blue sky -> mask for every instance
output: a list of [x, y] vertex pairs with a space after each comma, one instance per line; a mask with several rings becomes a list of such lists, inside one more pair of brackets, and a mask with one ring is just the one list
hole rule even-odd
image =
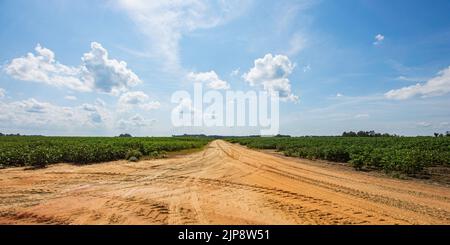
[[[280, 133], [295, 135], [333, 135], [352, 130], [370, 130], [407, 135], [429, 135], [450, 130], [450, 1], [368, 0], [226, 1], [178, 1], [110, 0], [106, 1], [30, 0], [2, 0], [0, 7], [0, 132], [30, 134], [63, 135], [116, 135], [125, 131], [137, 135], [168, 135], [182, 133], [232, 134], [255, 134], [260, 130], [253, 128], [175, 128], [171, 125], [170, 114], [175, 105], [169, 99], [175, 90], [192, 90], [193, 81], [199, 79], [212, 89], [220, 91], [265, 89], [260, 84], [269, 83], [286, 96], [280, 105]], [[252, 77], [250, 72], [256, 61], [282, 71], [279, 77]], [[290, 86], [277, 86], [280, 81]], [[293, 69], [281, 69], [290, 65]]]

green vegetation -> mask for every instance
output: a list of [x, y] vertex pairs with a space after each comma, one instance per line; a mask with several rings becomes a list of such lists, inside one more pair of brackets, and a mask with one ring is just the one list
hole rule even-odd
[[450, 166], [450, 137], [380, 137], [293, 137], [289, 138], [271, 137], [242, 137], [228, 138], [227, 140], [233, 143], [239, 143], [247, 146], [251, 148], [266, 149], [275, 149], [289, 156], [310, 159], [318, 159], [336, 162], [350, 163], [355, 169], [380, 169], [386, 172], [394, 172], [412, 175], [422, 172], [425, 167], [436, 166]]
[[[142, 156], [142, 152], [141, 154], [140, 150], [136, 149], [129, 149], [127, 153], [126, 154], [125, 159], [130, 160], [136, 161], [140, 159]], [[137, 160], [134, 160], [135, 159]]]
[[165, 155], [169, 152], [202, 147], [211, 140], [204, 137], [141, 137], [59, 137], [27, 136], [0, 136], [0, 166], [6, 167], [19, 166], [25, 166], [42, 167], [48, 164], [63, 162], [83, 164], [110, 161], [124, 159], [128, 160], [133, 157], [133, 160], [141, 158], [143, 156], [156, 157], [160, 157]]

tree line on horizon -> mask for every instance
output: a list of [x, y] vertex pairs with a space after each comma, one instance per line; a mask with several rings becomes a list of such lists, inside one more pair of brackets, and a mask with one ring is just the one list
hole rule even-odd
[[[353, 132], [355, 131], [344, 131], [341, 136], [344, 137], [401, 137], [401, 135], [385, 133], [378, 133], [373, 130], [369, 131], [361, 131]], [[215, 135], [195, 134], [184, 134], [180, 135], [172, 135], [172, 137], [202, 137], [217, 138], [240, 137], [263, 137], [260, 135], [238, 136], [227, 136]], [[435, 132], [433, 137], [450, 137], [450, 131], [446, 131], [445, 133], [439, 133]], [[22, 135], [18, 133], [14, 134], [5, 134], [0, 132], [0, 136], [45, 136], [43, 135]], [[115, 137], [125, 138], [134, 137], [128, 133], [124, 133]], [[286, 137], [293, 137], [290, 135], [286, 135], [278, 134], [271, 137], [277, 137], [281, 138]]]

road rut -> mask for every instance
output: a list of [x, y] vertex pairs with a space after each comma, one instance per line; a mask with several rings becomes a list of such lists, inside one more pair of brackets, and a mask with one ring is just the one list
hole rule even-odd
[[402, 180], [383, 177], [305, 160], [288, 158], [253, 150], [220, 140], [212, 141], [203, 151], [187, 155], [182, 155], [166, 159], [148, 160], [135, 163], [120, 161], [82, 166], [67, 164], [56, 164], [44, 169], [28, 170], [13, 168], [0, 170], [0, 224], [450, 224], [450, 188], [411, 180]]

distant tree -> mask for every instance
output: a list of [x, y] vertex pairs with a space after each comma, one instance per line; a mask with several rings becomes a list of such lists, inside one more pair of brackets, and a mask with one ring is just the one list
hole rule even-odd
[[396, 135], [391, 135], [387, 133], [381, 134], [382, 133], [377, 133], [373, 130], [369, 131], [359, 131], [356, 133], [352, 131], [347, 132], [343, 132], [342, 136], [345, 137], [391, 137]]
[[343, 132], [342, 136], [345, 137], [354, 137], [358, 135], [354, 132], [352, 131], [351, 131], [347, 132]]
[[6, 134], [0, 133], [0, 136], [22, 136], [18, 133], [16, 134], [11, 134], [13, 133], [9, 134]]
[[278, 134], [274, 137], [292, 137], [290, 135], [286, 135]]
[[121, 134], [117, 137], [132, 137], [132, 135], [128, 133], [123, 133], [125, 134]]
[[439, 133], [436, 133], [435, 131], [434, 135], [435, 137], [439, 137]]
[[375, 132], [373, 131], [362, 131], [358, 132], [358, 135], [365, 137], [370, 137], [374, 136]]
[[450, 137], [450, 131], [446, 131], [446, 136], [449, 137]]

